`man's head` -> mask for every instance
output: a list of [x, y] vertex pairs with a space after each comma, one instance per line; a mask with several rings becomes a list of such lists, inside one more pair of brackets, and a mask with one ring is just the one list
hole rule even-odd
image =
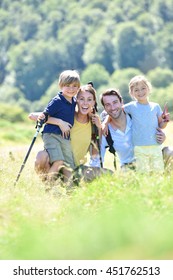
[[103, 106], [105, 110], [112, 118], [116, 119], [121, 115], [122, 111], [123, 101], [122, 97], [120, 93], [117, 89], [109, 89], [107, 90], [101, 94], [100, 99]]

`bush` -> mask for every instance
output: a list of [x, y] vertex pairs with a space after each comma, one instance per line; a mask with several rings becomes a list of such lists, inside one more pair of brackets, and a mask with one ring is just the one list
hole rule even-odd
[[0, 113], [0, 118], [6, 120], [7, 120], [11, 122], [22, 122], [26, 120], [26, 115], [23, 109], [16, 105], [12, 105], [3, 103], [0, 103], [1, 108]]

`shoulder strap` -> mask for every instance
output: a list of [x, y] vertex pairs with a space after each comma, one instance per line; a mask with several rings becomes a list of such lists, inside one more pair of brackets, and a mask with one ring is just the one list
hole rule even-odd
[[116, 151], [113, 145], [114, 144], [114, 140], [113, 142], [112, 138], [109, 128], [108, 129], [108, 133], [106, 137], [107, 143], [108, 143], [109, 151], [110, 152], [114, 155], [114, 166], [116, 170]]

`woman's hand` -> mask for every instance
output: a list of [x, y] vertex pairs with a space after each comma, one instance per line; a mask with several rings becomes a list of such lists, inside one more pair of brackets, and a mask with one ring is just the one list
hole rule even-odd
[[91, 119], [92, 123], [96, 125], [98, 128], [99, 129], [101, 129], [101, 122], [99, 116], [96, 114], [91, 114]]

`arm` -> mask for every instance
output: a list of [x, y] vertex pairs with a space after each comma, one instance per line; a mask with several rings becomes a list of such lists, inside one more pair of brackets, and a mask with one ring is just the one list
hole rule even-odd
[[[59, 126], [62, 132], [62, 136], [68, 137], [68, 136], [70, 132], [71, 124], [69, 124], [69, 123], [57, 118], [52, 117], [48, 117], [48, 119], [46, 123], [55, 125]], [[31, 113], [30, 113], [28, 117], [30, 117], [28, 118], [35, 121], [39, 120], [43, 120], [45, 117], [44, 113], [40, 112], [33, 112]]]
[[111, 121], [111, 117], [108, 115], [107, 115], [102, 123], [102, 134], [105, 136], [109, 135], [108, 134], [108, 123], [112, 122]]
[[62, 136], [64, 137], [68, 137], [69, 136], [71, 127], [72, 127], [71, 124], [60, 119], [52, 117], [48, 117], [48, 119], [46, 123], [55, 125], [59, 126], [62, 132]]
[[30, 120], [37, 121], [38, 117], [42, 112], [33, 112], [29, 114], [28, 117]]

